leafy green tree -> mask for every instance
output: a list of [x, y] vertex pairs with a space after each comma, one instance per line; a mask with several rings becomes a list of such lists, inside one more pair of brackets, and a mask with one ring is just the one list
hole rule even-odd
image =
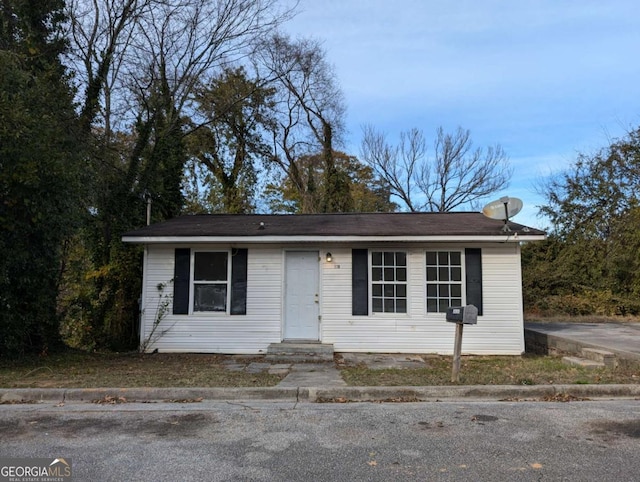
[[608, 239], [612, 232], [615, 223], [632, 209], [638, 206], [640, 198], [640, 129], [631, 132], [622, 139], [613, 141], [611, 145], [591, 155], [580, 154], [572, 167], [551, 180], [544, 189], [547, 201], [540, 212], [548, 216], [558, 234], [567, 239]]
[[232, 69], [226, 69], [220, 76], [213, 79], [208, 84], [198, 88], [195, 94], [199, 114], [203, 119], [196, 130], [189, 136], [189, 142], [192, 147], [196, 162], [207, 169], [202, 179], [208, 188], [209, 208], [213, 211], [232, 213], [248, 213], [255, 209], [254, 195], [260, 167], [266, 165], [271, 157], [271, 149], [265, 135], [272, 129], [273, 88], [261, 86], [256, 80], [249, 79], [243, 67]]
[[[268, 204], [272, 212], [295, 213], [302, 213], [304, 205], [307, 212], [318, 213], [324, 212], [323, 205], [326, 198], [325, 183], [327, 178], [324, 173], [325, 165], [321, 156], [305, 156], [298, 161], [302, 181], [306, 189], [301, 190], [290, 178], [286, 178], [277, 183], [272, 183], [267, 186], [267, 194]], [[342, 176], [348, 193], [345, 197], [350, 203], [342, 206], [341, 212], [391, 212], [396, 210], [397, 206], [390, 201], [390, 193], [385, 184], [376, 178], [371, 168], [361, 163], [356, 157], [348, 155], [342, 152], [334, 152], [336, 174]]]
[[[553, 222], [553, 231], [548, 241], [535, 246], [526, 246], [523, 252], [524, 285], [529, 307], [548, 297], [571, 296], [580, 298], [580, 302], [588, 306], [584, 311], [606, 311], [612, 314], [625, 314], [640, 311], [636, 298], [640, 291], [640, 156], [640, 130], [635, 130], [592, 155], [581, 154], [571, 168], [552, 179], [543, 189], [548, 201], [540, 210]], [[593, 300], [598, 300], [599, 306], [592, 304]]]
[[31, 2], [4, 0], [0, 6], [0, 227], [0, 355], [11, 355], [33, 352], [44, 352], [58, 348], [61, 344], [56, 306], [65, 243], [78, 225], [83, 204], [83, 166], [82, 147], [69, 79], [59, 59], [66, 46], [61, 33], [61, 26], [65, 20], [62, 0]]

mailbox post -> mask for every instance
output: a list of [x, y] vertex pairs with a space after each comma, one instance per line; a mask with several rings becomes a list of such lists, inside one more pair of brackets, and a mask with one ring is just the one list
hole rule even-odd
[[473, 305], [468, 305], [464, 307], [452, 307], [447, 309], [446, 317], [446, 321], [456, 323], [456, 328], [454, 346], [454, 350], [452, 368], [452, 382], [459, 382], [460, 361], [463, 329], [464, 324], [477, 324], [478, 309]]

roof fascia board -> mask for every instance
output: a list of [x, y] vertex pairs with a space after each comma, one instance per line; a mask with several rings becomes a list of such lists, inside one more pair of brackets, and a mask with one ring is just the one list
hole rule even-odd
[[471, 236], [460, 235], [448, 236], [444, 235], [440, 236], [306, 236], [302, 235], [290, 236], [261, 236], [257, 237], [249, 236], [129, 236], [122, 237], [122, 242], [148, 244], [170, 244], [217, 243], [277, 243], [340, 242], [498, 242], [502, 243], [509, 242], [513, 243], [531, 241], [540, 241], [547, 239], [545, 235], [518, 234], [514, 233], [509, 235]]

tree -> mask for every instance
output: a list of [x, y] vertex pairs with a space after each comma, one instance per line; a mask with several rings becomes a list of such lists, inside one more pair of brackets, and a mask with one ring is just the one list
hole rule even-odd
[[[146, 199], [152, 199], [152, 221], [159, 221], [178, 215], [183, 209], [183, 176], [188, 158], [186, 138], [195, 126], [187, 121], [194, 118], [193, 99], [196, 87], [201, 80], [216, 75], [222, 68], [247, 55], [257, 39], [266, 36], [292, 13], [288, 8], [280, 8], [278, 0], [72, 0], [70, 4], [72, 52], [69, 58], [77, 73], [82, 131], [92, 144], [88, 155], [93, 182], [88, 210], [90, 218], [78, 239], [91, 254], [92, 268], [84, 275], [93, 288], [78, 294], [77, 304], [85, 307], [87, 295], [93, 298], [87, 315], [97, 344], [122, 348], [135, 346], [141, 261], [140, 248], [121, 244], [121, 233], [144, 224]], [[69, 313], [77, 312], [70, 300]]]
[[79, 134], [78, 119], [73, 107], [73, 94], [66, 71], [59, 60], [66, 46], [60, 30], [65, 20], [62, 0], [50, 0], [37, 3], [7, 0], [0, 6], [0, 253], [0, 355], [14, 355], [29, 352], [44, 352], [59, 348], [60, 340], [56, 303], [65, 244], [78, 224], [82, 207], [84, 179], [83, 175], [82, 138]]
[[565, 238], [595, 238], [606, 239], [610, 237], [614, 225], [618, 219], [639, 205], [640, 199], [638, 192], [640, 185], [640, 129], [628, 133], [623, 139], [615, 140], [606, 148], [600, 150], [592, 155], [579, 154], [578, 158], [571, 168], [550, 179], [540, 192], [546, 197], [546, 204], [541, 207], [541, 213], [549, 217], [559, 235]]
[[553, 231], [549, 242], [523, 250], [524, 279], [535, 280], [538, 301], [557, 296], [572, 296], [588, 307], [585, 311], [605, 311], [609, 314], [626, 314], [640, 311], [640, 305], [634, 301], [640, 293], [640, 259], [637, 254], [640, 250], [640, 196], [640, 128], [591, 155], [579, 154], [577, 160], [569, 169], [551, 178], [541, 190], [547, 201], [539, 210], [553, 222]]
[[[342, 93], [337, 84], [333, 70], [325, 59], [326, 55], [319, 42], [309, 39], [293, 40], [286, 35], [275, 34], [259, 45], [255, 55], [260, 69], [266, 73], [262, 76], [277, 84], [277, 128], [274, 132], [274, 142], [278, 151], [272, 160], [291, 181], [300, 194], [305, 193], [304, 175], [297, 163], [301, 158], [319, 152], [324, 166], [325, 189], [320, 210], [324, 212], [335, 212], [348, 211], [350, 203], [348, 184], [336, 167], [334, 156], [334, 146], [339, 143], [343, 129], [345, 108]], [[312, 207], [305, 205], [305, 197], [303, 196], [302, 212], [311, 212]]]
[[366, 126], [361, 146], [361, 158], [370, 165], [378, 176], [387, 182], [392, 194], [400, 199], [409, 211], [433, 211], [442, 212], [451, 211], [464, 206], [473, 206], [481, 199], [507, 186], [512, 173], [506, 154], [499, 145], [491, 147], [473, 149], [469, 131], [460, 128], [453, 134], [446, 134], [442, 128], [438, 129], [434, 149], [434, 159], [429, 159], [427, 155], [427, 143], [422, 131], [415, 129], [400, 134], [400, 142], [396, 147], [388, 143], [384, 134], [377, 132], [372, 126]]
[[231, 213], [248, 213], [254, 210], [254, 193], [260, 164], [266, 165], [271, 157], [271, 149], [264, 136], [272, 128], [271, 116], [273, 88], [262, 86], [256, 81], [248, 79], [244, 68], [228, 69], [224, 70], [221, 76], [213, 79], [210, 83], [197, 89], [195, 94], [199, 115], [205, 119], [196, 130], [189, 136], [195, 160], [208, 170], [203, 180], [208, 184], [210, 201], [219, 193], [217, 201], [208, 203], [215, 211]]
[[[285, 213], [301, 213], [303, 204], [309, 212], [322, 213], [325, 186], [324, 163], [320, 155], [302, 157], [298, 162], [303, 182], [307, 188], [302, 192], [286, 177], [278, 183], [272, 183], [267, 186], [267, 195], [270, 211]], [[389, 200], [390, 193], [386, 186], [375, 177], [370, 167], [361, 163], [356, 157], [348, 155], [342, 152], [334, 152], [335, 166], [338, 173], [345, 178], [349, 191], [349, 198], [352, 202], [344, 212], [394, 212], [397, 206]]]

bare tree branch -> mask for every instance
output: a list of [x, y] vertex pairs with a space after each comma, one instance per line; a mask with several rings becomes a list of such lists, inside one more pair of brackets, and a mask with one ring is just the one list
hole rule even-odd
[[434, 211], [441, 212], [450, 211], [464, 206], [475, 208], [478, 201], [507, 186], [512, 173], [507, 156], [499, 145], [489, 147], [484, 150], [480, 148], [474, 150], [469, 131], [460, 128], [453, 134], [446, 134], [442, 128], [438, 129], [434, 147], [434, 159], [427, 158], [426, 141], [421, 131], [416, 129], [401, 133], [399, 145], [394, 147], [386, 142], [385, 135], [375, 131], [371, 126], [365, 126], [360, 155], [389, 186], [393, 195], [398, 196], [410, 211]]
[[[279, 152], [274, 157], [274, 162], [290, 177], [304, 201], [305, 186], [297, 163], [303, 156], [321, 153], [325, 167], [324, 174], [327, 178], [324, 205], [321, 209], [328, 212], [342, 210], [341, 203], [347, 203], [345, 191], [341, 186], [334, 158], [334, 146], [340, 143], [344, 127], [345, 108], [342, 93], [338, 86], [333, 70], [325, 58], [326, 54], [318, 41], [310, 39], [293, 40], [286, 35], [276, 34], [257, 45], [255, 53], [256, 66], [267, 82], [279, 86], [277, 107], [278, 130], [274, 132], [274, 144]], [[303, 213], [312, 208], [303, 203]]]

